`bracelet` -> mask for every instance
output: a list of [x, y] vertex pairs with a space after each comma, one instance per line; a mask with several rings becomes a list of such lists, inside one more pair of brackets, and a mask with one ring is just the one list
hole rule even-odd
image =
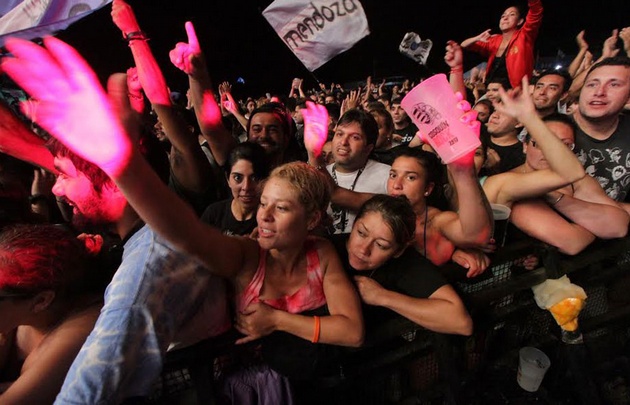
[[549, 204], [553, 206], [555, 205], [563, 198], [565, 194], [561, 193], [560, 192], [560, 196], [553, 202]]
[[129, 42], [135, 40], [139, 40], [148, 41], [149, 39], [143, 31], [134, 31], [124, 34], [124, 36], [125, 40]]
[[314, 333], [312, 341], [312, 343], [318, 343], [320, 335], [321, 324], [320, 323], [320, 317], [318, 316], [314, 316]]
[[451, 68], [450, 72], [451, 74], [456, 73], [462, 73], [463, 71], [463, 67], [459, 66], [461, 67], [457, 67]]

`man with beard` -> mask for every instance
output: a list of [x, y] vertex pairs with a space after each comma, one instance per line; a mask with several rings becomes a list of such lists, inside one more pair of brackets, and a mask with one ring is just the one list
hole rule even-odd
[[[630, 218], [620, 205], [604, 193], [596, 180], [587, 175], [564, 187], [549, 192], [539, 198], [522, 200], [512, 205], [510, 221], [527, 234], [558, 248], [561, 253], [572, 255], [577, 254], [597, 238], [608, 239], [624, 237], [627, 233]], [[553, 156], [545, 156], [537, 142], [528, 136], [524, 143], [526, 154], [526, 163], [512, 171], [521, 175], [550, 168], [548, 158], [553, 160]], [[575, 124], [567, 116], [560, 114], [552, 114], [542, 119], [548, 127], [570, 150], [574, 147]]]
[[[202, 52], [192, 23], [188, 22], [185, 26], [188, 38], [188, 43], [179, 42], [170, 53], [171, 62], [178, 68], [188, 75], [192, 102], [202, 134], [207, 141], [209, 146], [216, 161], [220, 166], [224, 165], [232, 148], [236, 145], [237, 141], [224, 126], [222, 122], [221, 112], [212, 88], [212, 82], [206, 66], [205, 58]], [[281, 164], [296, 160], [305, 160], [304, 152], [300, 151], [299, 147], [294, 135], [296, 131], [296, 125], [290, 112], [282, 103], [274, 102], [268, 102], [251, 112], [247, 126], [247, 139], [252, 142], [260, 144], [265, 150], [269, 159], [271, 170]]]
[[[609, 197], [620, 202], [627, 202], [630, 189], [630, 120], [622, 111], [630, 96], [630, 58], [624, 57], [606, 58], [592, 67], [587, 75], [579, 97], [579, 107], [574, 117], [578, 127], [576, 134], [576, 153], [585, 168], [586, 172], [598, 181]], [[630, 211], [628, 204], [624, 203], [625, 211]]]
[[[122, 261], [105, 293], [104, 306], [93, 330], [70, 368], [56, 403], [73, 404], [119, 403], [130, 398], [147, 396], [160, 372], [164, 356], [169, 346], [187, 345], [225, 332], [230, 326], [223, 280], [210, 275], [209, 271], [195, 261], [177, 252], [168, 244], [159, 238], [143, 222], [114, 183], [102, 170], [78, 157], [59, 143], [53, 141], [51, 148], [59, 174], [52, 193], [72, 207], [74, 226], [78, 229], [89, 227], [106, 229], [120, 237], [123, 247]], [[145, 157], [151, 162], [150, 153], [154, 150], [145, 146], [141, 139], [140, 143], [149, 153]]]
[[[378, 125], [372, 114], [357, 109], [347, 110], [339, 120], [332, 141], [332, 152], [335, 163], [326, 166], [336, 185], [350, 190], [360, 192], [386, 194], [390, 166], [376, 161], [369, 158], [378, 138]], [[334, 233], [347, 233], [351, 231], [356, 213], [331, 204], [330, 212], [333, 219]]]

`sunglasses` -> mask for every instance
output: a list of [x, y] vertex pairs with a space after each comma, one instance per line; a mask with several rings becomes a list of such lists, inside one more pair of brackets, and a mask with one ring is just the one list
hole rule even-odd
[[[573, 151], [575, 147], [575, 143], [562, 141], [569, 149], [569, 150]], [[533, 147], [539, 149], [537, 145], [538, 145], [536, 141], [532, 140], [530, 141]]]

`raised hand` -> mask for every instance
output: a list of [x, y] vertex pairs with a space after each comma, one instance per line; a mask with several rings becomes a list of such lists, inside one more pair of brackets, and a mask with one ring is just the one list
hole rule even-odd
[[127, 71], [127, 85], [130, 95], [139, 97], [141, 96], [142, 88], [138, 75], [137, 67], [130, 67]]
[[304, 121], [304, 143], [307, 150], [310, 153], [315, 157], [319, 157], [328, 136], [328, 127], [329, 117], [326, 108], [322, 105], [307, 101], [306, 104], [306, 109], [301, 110]]
[[196, 33], [192, 22], [188, 21], [185, 24], [188, 42], [187, 43], [181, 42], [177, 43], [174, 49], [169, 52], [169, 56], [172, 63], [178, 68], [188, 75], [195, 77], [203, 68], [205, 71], [205, 60], [201, 51]]
[[528, 81], [526, 76], [522, 77], [521, 87], [520, 87], [506, 91], [500, 87], [499, 92], [502, 103], [494, 103], [495, 110], [503, 114], [506, 114], [522, 122], [524, 121], [524, 118], [532, 114], [536, 114], [535, 107], [528, 90]]
[[583, 30], [579, 32], [576, 37], [576, 42], [579, 48], [582, 49], [588, 49], [588, 43], [584, 40], [585, 30]]
[[620, 50], [616, 48], [619, 35], [619, 30], [615, 28], [612, 32], [611, 36], [607, 38], [604, 42], [602, 50], [602, 58], [613, 57], [617, 55]]
[[347, 95], [345, 100], [347, 109], [346, 110], [354, 109], [358, 107], [361, 99], [361, 91], [362, 90], [358, 89], [357, 90], [353, 90]]
[[132, 8], [123, 0], [113, 0], [112, 5], [112, 12], [111, 10], [112, 19], [116, 26], [121, 30], [123, 37], [132, 32], [139, 32], [140, 28]]
[[630, 27], [624, 27], [619, 33], [619, 37], [621, 38], [624, 45], [624, 49], [628, 56], [630, 57]]
[[446, 47], [446, 53], [444, 59], [446, 63], [451, 69], [456, 68], [462, 68], [463, 64], [463, 54], [461, 46], [455, 41], [449, 40]]
[[487, 41], [491, 36], [491, 29], [487, 29], [476, 37], [475, 38], [476, 41], [487, 42]]
[[[45, 48], [21, 39], [10, 38], [6, 43], [6, 47], [13, 56], [3, 58], [1, 69], [38, 102], [21, 105], [25, 114], [81, 157], [99, 166], [110, 176], [117, 176], [128, 163], [132, 149], [132, 143], [116, 114], [117, 110], [108, 98], [94, 72], [76, 50], [60, 40], [53, 37], [46, 37], [44, 41]], [[111, 81], [112, 88], [117, 88], [124, 98], [128, 107], [128, 102], [125, 75], [120, 75], [117, 80]], [[124, 105], [125, 101], [120, 99], [119, 105]]]

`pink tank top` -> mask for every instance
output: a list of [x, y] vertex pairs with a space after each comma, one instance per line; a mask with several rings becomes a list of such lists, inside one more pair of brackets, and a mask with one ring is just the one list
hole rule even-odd
[[259, 298], [265, 275], [267, 251], [260, 249], [260, 255], [258, 267], [254, 276], [243, 292], [240, 295], [238, 301], [238, 310], [243, 311], [250, 303], [262, 302], [274, 308], [291, 313], [299, 313], [309, 310], [321, 307], [327, 302], [323, 290], [323, 275], [317, 251], [312, 240], [307, 240], [306, 245], [307, 273], [307, 283], [298, 289], [294, 294], [277, 298], [262, 300]]

